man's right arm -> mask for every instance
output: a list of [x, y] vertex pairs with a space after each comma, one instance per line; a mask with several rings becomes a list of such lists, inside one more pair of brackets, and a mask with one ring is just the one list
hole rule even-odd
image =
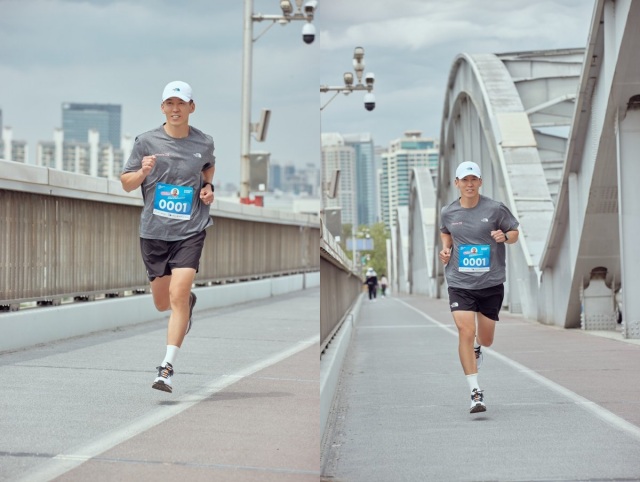
[[121, 183], [123, 188], [126, 192], [130, 192], [140, 187], [144, 180], [151, 171], [155, 165], [156, 159], [156, 155], [142, 157], [141, 166], [140, 170], [128, 172], [121, 174]]
[[128, 172], [121, 174], [121, 183], [123, 188], [126, 192], [130, 192], [140, 187], [146, 176], [141, 169], [137, 171]]
[[443, 248], [439, 253], [439, 257], [442, 263], [446, 265], [449, 261], [451, 257], [451, 249], [453, 245], [453, 242], [451, 234], [441, 232], [440, 235]]

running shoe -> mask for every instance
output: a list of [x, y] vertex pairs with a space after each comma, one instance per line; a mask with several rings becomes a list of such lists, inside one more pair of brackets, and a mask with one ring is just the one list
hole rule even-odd
[[191, 328], [192, 324], [192, 315], [193, 309], [196, 303], [197, 299], [196, 295], [192, 292], [190, 294], [190, 311], [188, 323], [185, 335], [188, 334]]
[[479, 369], [482, 364], [483, 360], [483, 354], [481, 350], [481, 346], [478, 346], [474, 348], [474, 349], [477, 365], [477, 369]]
[[165, 367], [161, 366], [155, 368], [158, 370], [158, 375], [154, 381], [152, 388], [155, 389], [171, 393], [172, 391], [171, 377], [172, 377], [174, 373], [172, 365], [168, 362]]
[[486, 406], [483, 400], [483, 390], [474, 389], [471, 395], [471, 400], [470, 413], [477, 413], [486, 411]]

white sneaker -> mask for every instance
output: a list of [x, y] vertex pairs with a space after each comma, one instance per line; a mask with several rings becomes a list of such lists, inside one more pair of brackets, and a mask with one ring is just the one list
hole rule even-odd
[[164, 366], [155, 367], [158, 369], [158, 375], [155, 379], [152, 388], [163, 391], [171, 393], [172, 391], [172, 387], [171, 378], [174, 373], [172, 365], [168, 363]]
[[483, 390], [474, 389], [471, 395], [471, 400], [470, 413], [477, 413], [486, 411], [486, 406], [483, 400]]

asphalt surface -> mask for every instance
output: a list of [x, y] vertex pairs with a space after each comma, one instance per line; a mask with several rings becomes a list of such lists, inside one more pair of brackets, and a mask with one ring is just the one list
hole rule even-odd
[[483, 366], [479, 370], [479, 384], [485, 392], [486, 413], [469, 414], [469, 390], [457, 356], [457, 333], [446, 301], [417, 296], [408, 296], [363, 303], [346, 359], [321, 449], [321, 480], [346, 482], [409, 481], [640, 481], [640, 343], [623, 341], [620, 334], [596, 334], [550, 327], [502, 311], [493, 347], [485, 350]]
[[114, 481], [317, 481], [319, 477], [319, 287], [273, 298], [194, 314], [193, 326], [176, 359], [172, 394], [150, 389], [165, 351], [167, 317], [121, 330], [108, 331], [0, 355], [0, 481]]

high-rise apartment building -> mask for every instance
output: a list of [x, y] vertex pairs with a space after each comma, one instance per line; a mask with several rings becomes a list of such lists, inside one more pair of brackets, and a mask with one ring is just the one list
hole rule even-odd
[[26, 141], [18, 140], [13, 140], [13, 129], [9, 126], [4, 126], [2, 129], [2, 136], [0, 139], [0, 159], [16, 162], [26, 163], [28, 159], [28, 146]]
[[86, 103], [62, 103], [62, 122], [65, 141], [89, 142], [89, 131], [94, 130], [98, 132], [103, 143], [110, 143], [116, 150], [121, 147], [121, 105]]
[[383, 221], [389, 230], [396, 224], [396, 210], [398, 206], [409, 206], [410, 170], [417, 167], [426, 167], [431, 169], [432, 179], [437, 175], [437, 167], [439, 151], [437, 142], [433, 139], [422, 137], [421, 131], [408, 131], [404, 133], [404, 137], [391, 142], [388, 151], [382, 154], [382, 167], [379, 180], [380, 186], [380, 210]]
[[94, 129], [90, 129], [87, 142], [69, 141], [65, 139], [65, 132], [61, 129], [54, 129], [54, 141], [40, 141], [37, 146], [37, 165], [88, 175], [114, 179], [118, 179], [123, 166], [131, 152], [133, 142], [130, 136], [126, 136], [121, 140], [122, 148], [115, 149], [111, 143], [100, 143], [100, 133]]
[[339, 170], [340, 174], [337, 196], [331, 199], [323, 193], [323, 208], [341, 208], [341, 224], [359, 225], [357, 205], [356, 155], [356, 149], [350, 145], [346, 145], [343, 136], [337, 133], [322, 133], [322, 179], [326, 182], [332, 178], [334, 171]]
[[359, 134], [344, 134], [343, 137], [345, 146], [353, 146], [355, 154], [357, 218], [360, 225], [372, 225], [378, 220], [378, 192], [376, 186], [376, 177], [375, 150], [372, 138], [369, 133], [361, 133]]

